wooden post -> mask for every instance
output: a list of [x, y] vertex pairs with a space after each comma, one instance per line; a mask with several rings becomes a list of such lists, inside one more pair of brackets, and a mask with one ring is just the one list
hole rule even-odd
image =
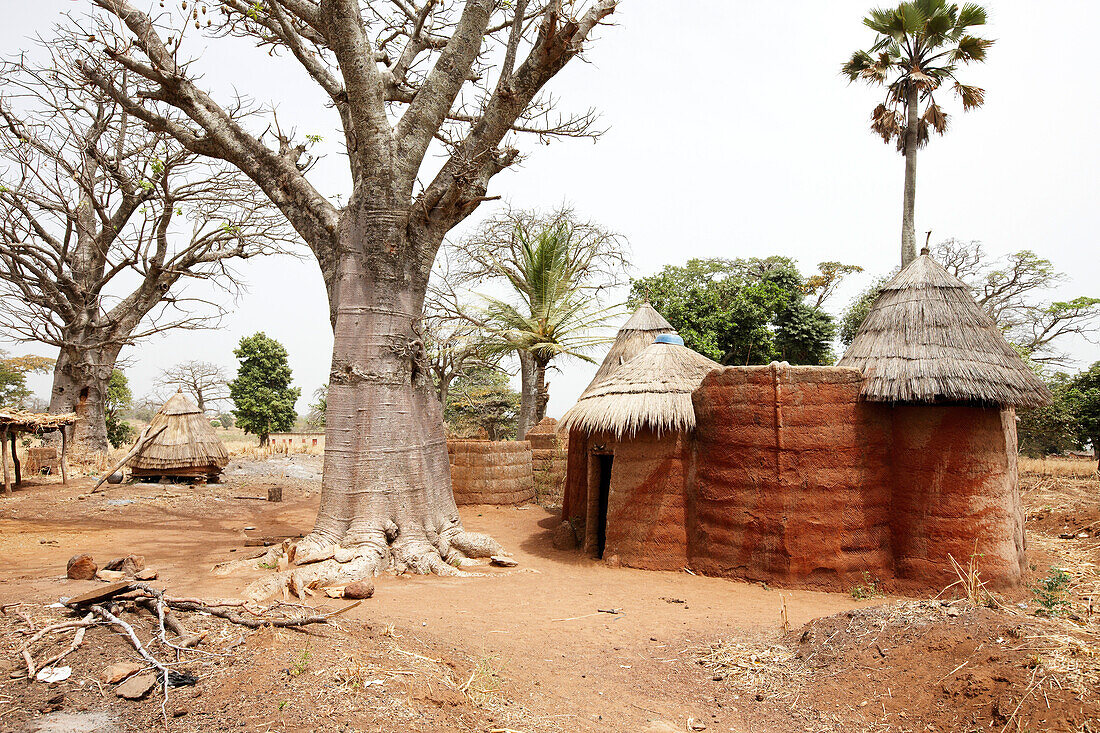
[[67, 426], [63, 425], [60, 426], [61, 438], [61, 446], [60, 467], [63, 485], [67, 485]]
[[3, 466], [3, 474], [4, 494], [12, 494], [12, 487], [10, 481], [7, 459], [9, 427], [5, 425], [0, 436], [0, 462]]
[[20, 460], [19, 460], [17, 448], [17, 431], [11, 430], [10, 435], [11, 451], [14, 470], [15, 485], [20, 485], [22, 481]]

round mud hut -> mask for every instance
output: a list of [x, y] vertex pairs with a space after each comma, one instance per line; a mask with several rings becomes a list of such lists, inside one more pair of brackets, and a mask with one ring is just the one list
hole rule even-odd
[[157, 479], [164, 477], [217, 481], [229, 458], [227, 451], [202, 411], [180, 390], [169, 399], [151, 421], [148, 430], [149, 439], [129, 461], [132, 477], [142, 479]]
[[[648, 301], [643, 303], [618, 331], [615, 339], [592, 380], [581, 395], [581, 399], [596, 385], [615, 369], [633, 358], [653, 343], [657, 335], [677, 333], [671, 325]], [[562, 499], [562, 519], [575, 525], [583, 519], [587, 511], [582, 495], [584, 489], [580, 483], [581, 477], [585, 475], [588, 459], [585, 453], [583, 436], [578, 434], [577, 439], [563, 426], [558, 426], [566, 435], [567, 466], [566, 479]]]
[[858, 368], [863, 374], [860, 399], [889, 408], [891, 420], [891, 457], [894, 478], [890, 528], [896, 578], [926, 582], [954, 579], [950, 558], [965, 566], [974, 554], [984, 578], [1001, 587], [1019, 584], [1024, 566], [1023, 516], [1017, 482], [1016, 409], [1038, 407], [1050, 401], [1050, 392], [1011, 347], [991, 317], [975, 301], [968, 286], [946, 270], [926, 250], [884, 286], [838, 366]]
[[687, 563], [686, 483], [691, 457], [691, 434], [696, 425], [691, 393], [709, 372], [720, 365], [684, 346], [681, 337], [664, 332], [638, 354], [613, 370], [589, 388], [561, 420], [570, 435], [570, 458], [583, 457], [583, 462], [570, 460], [568, 484], [576, 487], [576, 511], [570, 524], [588, 554], [609, 559], [615, 557], [623, 565], [647, 569], [679, 569]]

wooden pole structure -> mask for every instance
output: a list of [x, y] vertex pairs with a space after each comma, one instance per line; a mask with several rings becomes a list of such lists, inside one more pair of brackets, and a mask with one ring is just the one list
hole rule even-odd
[[10, 435], [11, 451], [14, 470], [15, 485], [18, 485], [22, 483], [21, 467], [17, 449], [17, 431], [11, 430]]
[[3, 474], [4, 494], [12, 494], [12, 487], [10, 480], [7, 459], [9, 427], [5, 425], [0, 436], [0, 461], [3, 465]]
[[150, 441], [156, 437], [169, 426], [166, 424], [162, 425], [154, 431], [150, 432], [152, 424], [146, 426], [127, 454], [102, 476], [92, 489], [92, 493], [96, 492], [108, 478], [111, 474], [120, 469]]
[[63, 485], [68, 484], [67, 469], [67, 426], [63, 425], [59, 427], [61, 434], [61, 446], [60, 467]]

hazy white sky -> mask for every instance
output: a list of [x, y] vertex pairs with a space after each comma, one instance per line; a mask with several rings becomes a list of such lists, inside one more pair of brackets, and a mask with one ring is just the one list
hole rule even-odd
[[[568, 109], [598, 108], [608, 132], [599, 142], [565, 141], [545, 146], [523, 139], [524, 164], [495, 178], [490, 192], [524, 207], [549, 207], [565, 202], [628, 238], [637, 275], [694, 257], [792, 256], [809, 272], [820, 260], [839, 260], [865, 267], [830, 304], [834, 312], [874, 276], [889, 270], [898, 262], [902, 159], [866, 128], [880, 92], [846, 83], [837, 70], [853, 49], [868, 46], [872, 34], [859, 23], [872, 0], [795, 1], [780, 5], [736, 0], [625, 0], [587, 52], [587, 63], [574, 63], [554, 80], [551, 89]], [[985, 65], [966, 70], [964, 80], [987, 88], [986, 107], [964, 115], [954, 101], [951, 131], [922, 150], [918, 167], [917, 230], [941, 238], [981, 239], [994, 255], [1031, 248], [1073, 277], [1055, 296], [1100, 295], [1100, 266], [1095, 249], [1100, 222], [1096, 201], [1100, 146], [1095, 132], [1100, 105], [1093, 67], [1093, 30], [1100, 21], [1100, 4], [1064, 1], [992, 0], [986, 35], [998, 39]], [[262, 330], [286, 345], [304, 404], [329, 371], [331, 336], [322, 281], [314, 262], [280, 258], [250, 262], [239, 268], [250, 286], [219, 330], [167, 334], [124, 351], [135, 396], [147, 393], [160, 370], [181, 360], [202, 359], [236, 367], [231, 351], [241, 336]], [[281, 124], [337, 141], [337, 118], [297, 66], [230, 41], [212, 44], [203, 60], [207, 84], [224, 100], [234, 88], [278, 109]], [[1, 0], [0, 50], [7, 55], [32, 46], [29, 37], [47, 31], [63, 12], [86, 13], [87, 0]], [[596, 367], [573, 360], [551, 376], [550, 415], [561, 416], [587, 383]], [[326, 194], [346, 192], [347, 170], [334, 143], [312, 177]], [[1069, 348], [1085, 364], [1100, 359], [1100, 348], [1081, 340]], [[6, 344], [12, 350], [51, 354], [47, 348]], [[49, 380], [40, 377], [33, 385], [45, 397]], [[494, 211], [489, 203], [468, 224]]]

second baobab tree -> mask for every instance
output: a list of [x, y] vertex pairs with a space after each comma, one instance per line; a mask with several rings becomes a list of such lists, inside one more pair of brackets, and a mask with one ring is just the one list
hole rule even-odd
[[892, 8], [872, 10], [862, 22], [878, 35], [870, 49], [856, 51], [842, 67], [842, 73], [850, 80], [886, 87], [885, 99], [871, 112], [871, 128], [887, 143], [894, 142], [905, 160], [901, 248], [901, 263], [904, 267], [916, 258], [915, 209], [917, 151], [926, 144], [932, 131], [943, 135], [948, 128], [949, 116], [938, 103], [935, 95], [945, 84], [961, 100], [964, 111], [980, 107], [984, 101], [984, 90], [961, 82], [956, 76], [959, 66], [985, 60], [987, 51], [993, 42], [973, 34], [971, 30], [986, 23], [986, 11], [979, 5], [967, 3], [960, 6], [940, 0], [912, 0]]
[[[466, 0], [444, 3], [427, 0], [265, 0], [223, 0], [213, 4], [213, 27], [192, 30], [193, 12], [175, 4], [153, 17], [125, 0], [93, 0], [104, 12], [77, 33], [87, 42], [86, 78], [151, 127], [168, 132], [189, 150], [229, 161], [253, 180], [281, 210], [315, 254], [327, 287], [335, 335], [327, 401], [325, 462], [319, 513], [313, 531], [297, 545], [290, 584], [355, 579], [386, 568], [453, 574], [471, 559], [501, 550], [491, 539], [464, 531], [452, 493], [441, 409], [427, 366], [420, 319], [432, 263], [445, 234], [487, 200], [490, 180], [519, 159], [513, 133], [528, 132], [543, 137], [588, 135], [592, 114], [558, 118], [543, 89], [582, 50], [595, 28], [616, 9], [616, 0], [565, 3], [560, 0]], [[298, 140], [284, 127], [253, 124], [237, 97], [216, 98], [190, 64], [202, 47], [183, 40], [201, 33], [242, 38], [274, 56], [288, 56], [320, 89], [339, 121], [352, 190], [334, 201], [320, 192], [307, 176], [310, 139]], [[116, 83], [122, 72], [141, 79], [142, 92], [131, 95]], [[171, 120], [170, 110], [182, 111], [187, 120]]]

